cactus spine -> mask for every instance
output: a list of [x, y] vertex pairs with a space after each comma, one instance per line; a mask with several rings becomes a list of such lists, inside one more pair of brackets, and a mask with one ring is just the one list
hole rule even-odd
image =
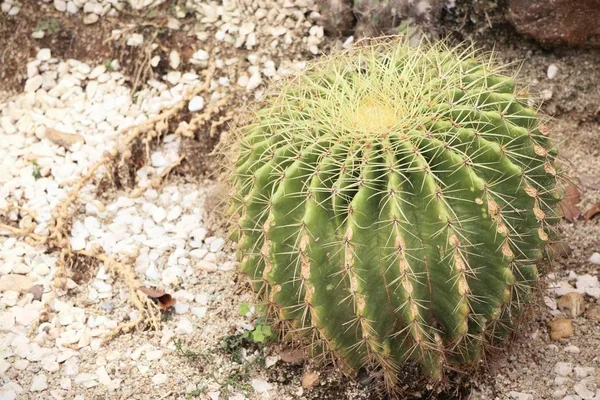
[[251, 123], [241, 130], [232, 176], [233, 188], [232, 205], [239, 218], [239, 266], [281, 319], [306, 337], [315, 350], [327, 351], [353, 371], [366, 365], [382, 369], [389, 384], [395, 385], [398, 372], [405, 364], [417, 365], [430, 380], [440, 380], [449, 364], [455, 368], [476, 363], [487, 346], [501, 342], [512, 329], [525, 303], [531, 298], [538, 276], [537, 265], [556, 219], [557, 190], [556, 153], [539, 118], [503, 67], [496, 67], [490, 59], [475, 58], [472, 49], [447, 49], [443, 44], [412, 47], [402, 41], [361, 47], [317, 64], [283, 87], [279, 95], [269, 98]]

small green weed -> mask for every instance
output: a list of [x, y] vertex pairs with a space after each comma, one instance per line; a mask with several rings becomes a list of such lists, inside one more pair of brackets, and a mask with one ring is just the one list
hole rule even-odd
[[57, 18], [52, 17], [51, 18], [42, 20], [39, 23], [36, 29], [36, 31], [42, 31], [45, 33], [56, 33], [62, 30], [60, 22], [56, 19]]
[[37, 180], [41, 178], [42, 178], [40, 167], [35, 160], [33, 160], [31, 161], [32, 167], [32, 176]]

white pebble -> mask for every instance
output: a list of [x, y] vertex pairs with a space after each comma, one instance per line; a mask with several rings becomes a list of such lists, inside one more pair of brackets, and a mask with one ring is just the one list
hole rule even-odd
[[172, 50], [169, 55], [169, 65], [172, 69], [176, 70], [179, 67], [181, 60], [179, 52], [175, 50]]
[[161, 385], [167, 382], [168, 380], [168, 375], [166, 374], [156, 374], [152, 379], [153, 384], [156, 385]]
[[175, 331], [178, 334], [189, 334], [193, 333], [193, 325], [191, 321], [185, 318], [182, 318], [179, 322]]
[[133, 33], [128, 37], [127, 41], [127, 45], [130, 46], [135, 47], [139, 46], [143, 44], [144, 38], [142, 34], [137, 33]]
[[593, 264], [600, 265], [600, 253], [594, 252], [590, 257], [588, 261]]
[[557, 362], [554, 367], [554, 372], [559, 376], [565, 377], [569, 375], [573, 369], [573, 367], [571, 363], [565, 362]]
[[190, 112], [194, 112], [202, 110], [204, 107], [204, 99], [200, 96], [194, 96], [190, 101], [188, 105], [188, 108]]
[[40, 49], [36, 56], [36, 59], [40, 61], [46, 61], [50, 60], [51, 56], [51, 50], [47, 48], [42, 48], [44, 49]]
[[248, 81], [246, 87], [246, 91], [251, 91], [255, 89], [262, 83], [262, 79], [259, 73], [256, 73], [251, 76]]
[[554, 64], [550, 64], [548, 67], [547, 71], [547, 75], [548, 79], [553, 79], [557, 76], [558, 72], [558, 67]]
[[46, 390], [48, 387], [47, 381], [47, 377], [45, 374], [41, 374], [33, 377], [31, 386], [30, 390], [34, 392]]
[[206, 316], [207, 308], [205, 307], [193, 307], [191, 310], [192, 314], [194, 314], [197, 318], [201, 319], [205, 317]]
[[263, 393], [268, 391], [272, 389], [273, 388], [271, 384], [264, 380], [256, 379], [252, 379], [251, 381], [251, 385], [256, 392], [259, 393]]

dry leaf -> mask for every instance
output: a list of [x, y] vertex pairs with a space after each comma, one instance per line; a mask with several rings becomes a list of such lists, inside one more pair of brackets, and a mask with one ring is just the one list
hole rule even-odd
[[148, 296], [149, 298], [158, 303], [161, 310], [165, 310], [175, 305], [176, 301], [172, 296], [162, 291], [148, 288], [144, 287], [140, 287], [139, 290]]
[[33, 281], [29, 278], [27, 276], [14, 274], [10, 274], [1, 276], [0, 277], [0, 292], [11, 291], [15, 291], [20, 293], [24, 293], [28, 291], [33, 285]]
[[564, 218], [571, 222], [575, 221], [581, 214], [581, 210], [577, 206], [580, 200], [580, 194], [578, 189], [574, 184], [569, 184], [566, 189], [564, 197], [560, 203], [559, 202], [559, 207]]
[[81, 135], [77, 134], [64, 133], [52, 128], [46, 127], [45, 133], [45, 137], [50, 141], [60, 146], [64, 147], [68, 149], [76, 143], [85, 141]]
[[557, 341], [563, 338], [567, 338], [573, 336], [574, 332], [572, 324], [572, 320], [567, 318], [563, 318], [548, 322], [548, 325], [550, 329], [550, 339], [553, 341]]
[[27, 292], [33, 294], [33, 300], [36, 300], [41, 301], [44, 290], [43, 285], [38, 284], [31, 287]]
[[304, 361], [305, 357], [304, 350], [300, 349], [285, 349], [281, 351], [280, 350], [279, 355], [282, 361], [286, 363], [293, 364], [300, 364]]
[[314, 387], [319, 380], [319, 375], [316, 374], [312, 372], [308, 372], [310, 373], [305, 373], [302, 378], [301, 384], [304, 389], [310, 389]]
[[584, 219], [587, 221], [594, 217], [596, 214], [600, 213], [600, 202], [596, 202], [591, 208], [586, 211], [584, 215]]
[[571, 317], [576, 317], [582, 314], [584, 310], [585, 301], [583, 297], [580, 293], [572, 292], [566, 294], [559, 299], [557, 303], [559, 310], [568, 310]]

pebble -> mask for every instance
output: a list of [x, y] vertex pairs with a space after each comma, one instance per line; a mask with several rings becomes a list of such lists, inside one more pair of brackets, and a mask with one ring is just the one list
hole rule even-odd
[[33, 377], [32, 382], [30, 389], [30, 390], [35, 392], [39, 391], [43, 391], [47, 389], [48, 387], [47, 380], [47, 376], [44, 374], [40, 374]]
[[559, 68], [554, 64], [550, 64], [548, 67], [547, 71], [547, 75], [548, 79], [552, 80], [553, 79], [557, 76]]
[[589, 257], [589, 262], [596, 265], [600, 265], [600, 253], [594, 252], [590, 258]]
[[192, 307], [191, 311], [197, 318], [202, 319], [206, 316], [207, 309], [205, 308], [207, 307]]
[[134, 33], [129, 36], [127, 40], [127, 44], [128, 46], [137, 47], [142, 45], [144, 41], [144, 36], [138, 33]]
[[191, 321], [185, 318], [182, 318], [177, 325], [177, 327], [175, 331], [177, 334], [185, 334], [187, 335], [193, 333], [193, 326]]
[[273, 386], [266, 381], [265, 380], [257, 379], [252, 379], [251, 381], [251, 385], [256, 393], [264, 393], [268, 391], [273, 389]]
[[565, 377], [569, 375], [572, 371], [574, 366], [570, 363], [566, 362], [557, 362], [554, 367], [554, 372], [559, 376]]
[[188, 109], [190, 112], [194, 112], [202, 110], [204, 107], [204, 99], [200, 96], [194, 96], [190, 101], [188, 105]]
[[577, 382], [573, 387], [573, 389], [582, 399], [586, 400], [591, 399], [595, 397], [595, 393], [591, 390], [586, 387], [585, 383], [581, 382]]
[[157, 375], [153, 376], [152, 381], [154, 385], [161, 385], [167, 382], [168, 380], [168, 375], [166, 374], [155, 374]]
[[181, 62], [181, 58], [179, 52], [175, 50], [172, 50], [169, 54], [169, 66], [174, 70], [178, 69]]
[[512, 391], [508, 393], [513, 399], [518, 400], [534, 400], [534, 398], [532, 394], [528, 394], [514, 391]]

